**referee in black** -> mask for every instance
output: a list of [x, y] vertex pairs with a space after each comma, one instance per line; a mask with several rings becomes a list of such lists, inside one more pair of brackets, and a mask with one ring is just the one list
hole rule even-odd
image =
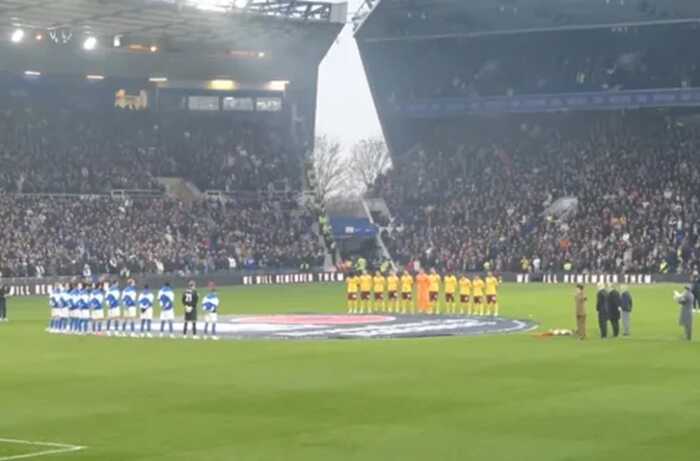
[[197, 313], [198, 295], [195, 282], [191, 280], [188, 284], [188, 287], [182, 295], [182, 300], [185, 310], [185, 317], [183, 335], [186, 339], [188, 330], [188, 323], [192, 324], [192, 339], [200, 339], [197, 335]]

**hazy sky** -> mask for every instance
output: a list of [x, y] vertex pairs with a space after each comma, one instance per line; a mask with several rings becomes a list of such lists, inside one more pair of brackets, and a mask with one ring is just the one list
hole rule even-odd
[[[326, 134], [341, 141], [345, 149], [361, 139], [382, 134], [357, 47], [353, 36], [352, 25], [348, 24], [326, 56], [320, 67], [318, 99], [316, 121], [317, 135]], [[361, 0], [349, 0], [349, 13], [354, 13], [361, 4]]]

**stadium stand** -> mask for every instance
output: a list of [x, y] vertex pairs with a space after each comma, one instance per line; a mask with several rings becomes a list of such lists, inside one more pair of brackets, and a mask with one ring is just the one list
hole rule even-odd
[[312, 229], [313, 217], [301, 209], [286, 209], [279, 203], [269, 201], [237, 203], [233, 202], [203, 201], [189, 205], [167, 198], [140, 199], [121, 201], [106, 196], [80, 197], [66, 196], [0, 195], [0, 232], [3, 236], [3, 244], [0, 249], [1, 273], [7, 277], [25, 277], [82, 274], [86, 266], [91, 274], [145, 273], [199, 273], [240, 268], [250, 269], [297, 268], [303, 263], [317, 268], [322, 264], [324, 253]]
[[700, 63], [687, 47], [700, 39], [700, 29], [693, 19], [698, 5], [683, 1], [685, 11], [637, 7], [619, 1], [595, 6], [576, 0], [565, 6], [549, 0], [538, 3], [486, 2], [417, 1], [407, 4], [392, 0], [368, 1], [355, 18], [356, 36], [387, 140], [392, 151], [394, 168], [376, 182], [373, 194], [385, 199], [393, 215], [383, 239], [393, 257], [404, 266], [416, 261], [445, 270], [481, 271], [488, 267], [502, 271], [645, 273], [692, 273], [698, 269], [700, 218], [697, 195], [700, 190], [700, 177], [693, 167], [700, 133], [697, 116]]
[[[187, 274], [236, 269], [266, 270], [319, 268], [326, 253], [318, 234], [318, 218], [302, 201], [304, 157], [313, 143], [317, 71], [318, 65], [345, 22], [346, 6], [321, 2], [253, 1], [204, 8], [198, 2], [134, 1], [109, 4], [84, 0], [20, 4], [0, 0], [3, 15], [15, 17], [12, 24], [0, 21], [0, 221], [0, 277], [70, 276], [92, 274], [176, 273]], [[168, 188], [173, 185], [188, 188], [187, 198]], [[50, 18], [62, 18], [62, 27]]]
[[[700, 139], [700, 127], [656, 113], [622, 113], [519, 117], [499, 125], [498, 130], [486, 121], [471, 130], [455, 125], [447, 131], [443, 125], [430, 149], [420, 149], [377, 183], [377, 192], [389, 202], [395, 217], [392, 252], [403, 263], [418, 257], [427, 265], [453, 270], [481, 270], [486, 262], [492, 262], [497, 270], [519, 271], [522, 258], [543, 260], [542, 269], [561, 271], [568, 262], [575, 269], [626, 273], [668, 271], [691, 271], [698, 256], [700, 221], [697, 193], [700, 189], [700, 175], [690, 168]], [[549, 208], [556, 200], [575, 196], [578, 205], [569, 216], [561, 217]]]
[[228, 191], [276, 188], [300, 190], [299, 152], [290, 152], [289, 136], [283, 136], [284, 130], [271, 121], [232, 123], [231, 117], [199, 117], [119, 110], [105, 111], [80, 111], [63, 107], [41, 110], [30, 106], [9, 108], [0, 116], [0, 154], [4, 167], [0, 177], [0, 190], [7, 192], [38, 193], [105, 193], [115, 189], [160, 189], [156, 177], [182, 177], [190, 180], [202, 190], [215, 189]]

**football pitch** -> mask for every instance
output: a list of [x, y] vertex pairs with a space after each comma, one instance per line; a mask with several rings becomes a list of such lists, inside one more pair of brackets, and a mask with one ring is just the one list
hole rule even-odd
[[[235, 460], [615, 460], [697, 460], [700, 441], [700, 344], [683, 342], [671, 291], [681, 287], [668, 285], [630, 287], [635, 304], [631, 337], [601, 341], [597, 336], [593, 289], [588, 290], [588, 340], [583, 342], [568, 338], [537, 338], [533, 333], [554, 328], [573, 328], [573, 290], [571, 286], [509, 284], [500, 291], [501, 315], [538, 321], [540, 328], [534, 332], [492, 336], [375, 340], [282, 341], [208, 341], [75, 337], [45, 334], [48, 311], [46, 298], [9, 298], [10, 323], [0, 325], [0, 460]], [[221, 288], [221, 314], [303, 313], [344, 313], [344, 285], [317, 285]]]

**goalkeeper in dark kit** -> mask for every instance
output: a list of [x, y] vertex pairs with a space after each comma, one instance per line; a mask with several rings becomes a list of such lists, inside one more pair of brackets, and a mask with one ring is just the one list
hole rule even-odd
[[200, 339], [197, 335], [197, 312], [198, 294], [196, 289], [196, 285], [194, 281], [190, 281], [187, 288], [182, 295], [182, 302], [184, 306], [185, 316], [183, 335], [186, 339], [188, 330], [188, 325], [192, 323], [192, 339]]

